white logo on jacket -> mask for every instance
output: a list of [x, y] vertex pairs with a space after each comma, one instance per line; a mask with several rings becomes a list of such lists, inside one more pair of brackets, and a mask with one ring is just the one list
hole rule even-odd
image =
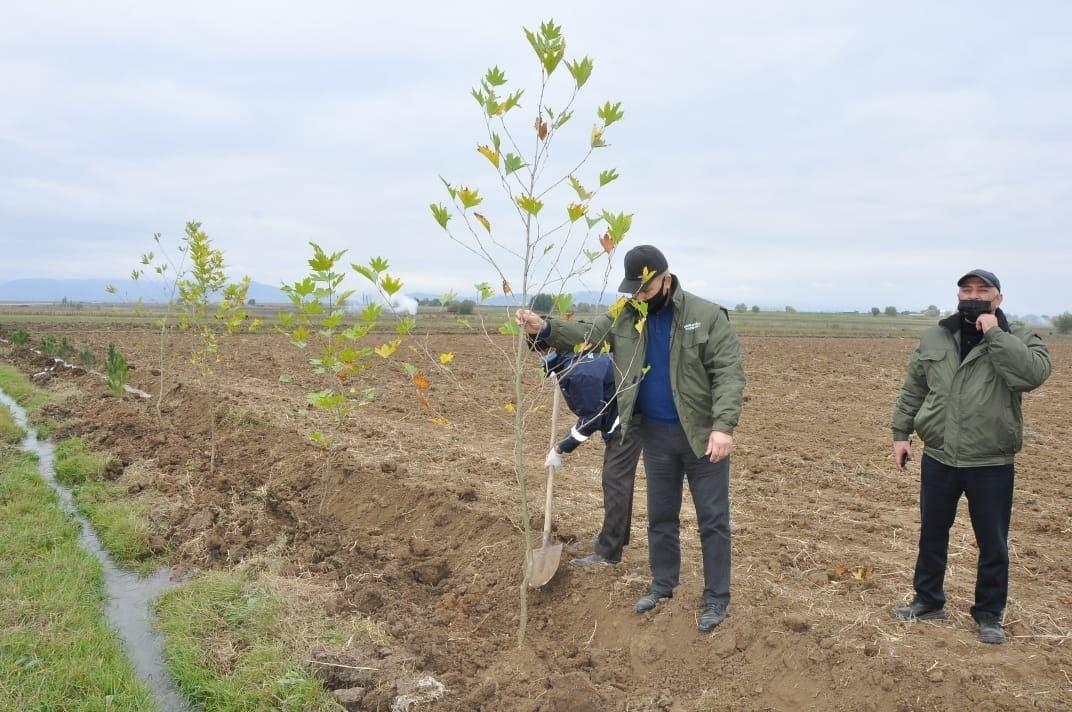
[[694, 330], [701, 327], [702, 324], [699, 322], [694, 322], [692, 323], [686, 324], [682, 327], [685, 331], [689, 331]]

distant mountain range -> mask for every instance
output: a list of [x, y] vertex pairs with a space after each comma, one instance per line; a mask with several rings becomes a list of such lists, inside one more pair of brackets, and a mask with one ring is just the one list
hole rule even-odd
[[[131, 302], [141, 299], [146, 302], [165, 303], [168, 298], [168, 292], [160, 282], [152, 280], [136, 281], [129, 280], [24, 278], [0, 283], [0, 302], [58, 302], [62, 301], [100, 303]], [[279, 288], [264, 283], [252, 282], [247, 297], [261, 304], [284, 303], [290, 302]], [[573, 294], [575, 302], [595, 303], [601, 299], [599, 293], [586, 291]], [[513, 296], [498, 295], [485, 302], [492, 305], [510, 305], [515, 303]], [[438, 299], [442, 294], [412, 292], [406, 294], [415, 299]], [[607, 293], [602, 296], [602, 303], [608, 304], [617, 298], [616, 294]], [[476, 295], [459, 294], [456, 299], [477, 299]], [[111, 284], [116, 286], [115, 295], [105, 290]], [[355, 295], [359, 301], [364, 297], [371, 299], [373, 295]]]
[[[168, 292], [160, 282], [151, 280], [135, 281], [128, 279], [117, 280], [87, 279], [62, 279], [31, 278], [13, 280], [0, 283], [0, 302], [59, 302], [64, 299], [74, 302], [96, 302], [100, 303], [131, 302], [140, 298], [144, 301], [164, 303], [168, 298]], [[289, 301], [277, 287], [252, 281], [248, 297], [260, 303], [277, 303]], [[117, 289], [115, 295], [105, 291], [109, 284], [114, 284]]]

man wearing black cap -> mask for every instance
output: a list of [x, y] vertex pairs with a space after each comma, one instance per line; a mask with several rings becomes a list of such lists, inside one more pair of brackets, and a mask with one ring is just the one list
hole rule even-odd
[[638, 614], [653, 610], [663, 598], [670, 598], [678, 583], [680, 568], [679, 521], [683, 481], [687, 477], [696, 509], [701, 541], [704, 573], [703, 608], [697, 628], [709, 633], [725, 619], [730, 596], [729, 456], [733, 446], [732, 433], [738, 421], [745, 382], [740, 347], [725, 309], [682, 290], [661, 251], [647, 244], [631, 249], [625, 256], [625, 277], [618, 291], [631, 295], [589, 325], [562, 319], [544, 319], [529, 310], [518, 310], [516, 317], [528, 333], [538, 334], [560, 350], [569, 350], [578, 344], [610, 345], [616, 370], [617, 396], [622, 437], [632, 436], [633, 416], [638, 414], [643, 445], [648, 499], [649, 561], [653, 578], [648, 591], [633, 607]]
[[1009, 568], [1007, 541], [1014, 483], [1014, 456], [1022, 446], [1021, 394], [1042, 385], [1052, 370], [1049, 355], [1040, 337], [1026, 328], [1013, 329], [999, 307], [1003, 300], [1000, 282], [992, 272], [976, 268], [958, 279], [958, 312], [925, 332], [910, 362], [892, 420], [894, 464], [903, 472], [913, 455], [909, 437], [914, 430], [924, 441], [920, 490], [921, 530], [914, 579], [915, 598], [908, 605], [891, 609], [894, 618], [905, 620], [945, 619], [943, 582], [946, 570], [949, 534], [962, 492], [966, 497], [979, 551], [975, 601], [970, 613], [979, 625], [981, 642], [995, 644], [1006, 642], [1001, 620], [1007, 599]]

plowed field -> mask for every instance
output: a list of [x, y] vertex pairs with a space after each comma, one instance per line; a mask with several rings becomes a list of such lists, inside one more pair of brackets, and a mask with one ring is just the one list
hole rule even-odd
[[[1072, 701], [1072, 342], [1051, 343], [1055, 374], [1041, 389], [1025, 396], [1025, 448], [1019, 457], [1011, 540], [1011, 592], [1006, 617], [1009, 645], [983, 646], [970, 617], [977, 554], [964, 502], [951, 536], [948, 622], [906, 624], [892, 621], [887, 610], [909, 598], [918, 524], [918, 462], [907, 476], [891, 466], [888, 422], [914, 339], [743, 338], [749, 382], [732, 465], [733, 579], [730, 618], [710, 636], [695, 631], [702, 581], [694, 512], [687, 498], [682, 512], [683, 584], [653, 615], [635, 615], [631, 606], [647, 587], [644, 479], [639, 477], [632, 540], [620, 565], [591, 571], [562, 566], [550, 584], [530, 594], [527, 643], [517, 647], [521, 545], [511, 417], [504, 406], [513, 399], [504, 340], [476, 335], [432, 335], [413, 340], [433, 353], [453, 352], [452, 375], [431, 370], [428, 357], [402, 349], [402, 356], [429, 374], [428, 409], [397, 363], [378, 363], [357, 386], [376, 385], [376, 399], [349, 418], [328, 487], [324, 482], [323, 450], [308, 441], [317, 416], [303, 415], [306, 391], [317, 387], [301, 353], [276, 334], [236, 336], [208, 379], [189, 364], [190, 336], [172, 337], [161, 421], [150, 400], [112, 397], [93, 375], [62, 372], [38, 380], [65, 399], [50, 414], [73, 421], [64, 429], [119, 454], [115, 475], [134, 498], [148, 496], [159, 545], [181, 569], [221, 568], [272, 560], [278, 572], [318, 588], [332, 617], [370, 616], [393, 638], [388, 652], [352, 641], [351, 660], [380, 660], [366, 707], [390, 700], [395, 682], [389, 670], [429, 673], [447, 685], [446, 697], [428, 708], [446, 710], [836, 710], [1069, 709]], [[568, 457], [556, 483], [556, 534], [571, 555], [585, 553], [602, 520], [599, 480], [602, 446], [596, 438]], [[97, 350], [114, 340], [133, 365], [132, 385], [156, 394], [157, 341], [152, 331], [90, 325], [46, 330]], [[527, 412], [531, 520], [538, 528], [552, 391], [536, 377], [535, 361], [525, 384], [539, 405]], [[28, 373], [42, 370], [43, 359], [19, 348], [6, 357]], [[210, 472], [211, 412], [217, 412], [215, 472]], [[28, 326], [36, 341], [45, 330]]]

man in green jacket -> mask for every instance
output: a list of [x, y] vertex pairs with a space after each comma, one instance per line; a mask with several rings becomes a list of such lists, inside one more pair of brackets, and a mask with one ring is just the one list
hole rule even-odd
[[911, 359], [892, 420], [894, 462], [902, 472], [913, 455], [909, 437], [914, 430], [925, 443], [921, 465], [920, 506], [921, 528], [914, 580], [915, 597], [909, 605], [891, 609], [893, 617], [904, 620], [945, 619], [943, 582], [946, 569], [949, 534], [962, 492], [967, 496], [970, 516], [979, 551], [975, 601], [970, 613], [979, 625], [981, 642], [995, 644], [1006, 642], [1001, 620], [1007, 599], [1009, 568], [1007, 541], [1014, 483], [1014, 455], [1021, 449], [1023, 422], [1020, 395], [1041, 385], [1051, 373], [1050, 357], [1040, 337], [1026, 328], [1013, 329], [999, 307], [1003, 300], [1000, 282], [992, 272], [976, 268], [958, 280], [958, 312], [925, 332]]
[[724, 620], [730, 595], [729, 457], [733, 447], [733, 432], [739, 418], [745, 381], [739, 344], [724, 308], [682, 290], [662, 253], [654, 247], [645, 245], [630, 249], [625, 258], [625, 277], [618, 290], [629, 295], [589, 325], [562, 319], [544, 319], [530, 310], [518, 310], [516, 318], [529, 334], [537, 334], [559, 350], [609, 345], [615, 366], [621, 438], [636, 437], [635, 423], [639, 423], [647, 482], [649, 555], [652, 578], [648, 593], [634, 605], [638, 614], [654, 609], [662, 598], [670, 598], [679, 581], [680, 565], [679, 520], [683, 481], [687, 477], [697, 513], [702, 549], [705, 584], [699, 630], [708, 633]]

